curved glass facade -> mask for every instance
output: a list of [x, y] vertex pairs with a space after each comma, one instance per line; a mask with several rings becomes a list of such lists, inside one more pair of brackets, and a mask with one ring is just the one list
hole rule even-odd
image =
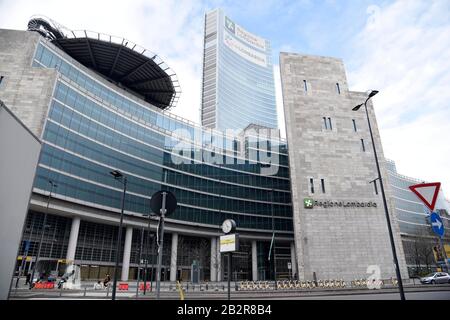
[[[432, 236], [430, 225], [428, 223], [426, 218], [429, 211], [421, 201], [418, 198], [408, 187], [412, 185], [421, 183], [424, 181], [401, 175], [397, 173], [396, 167], [394, 162], [390, 160], [386, 160], [386, 165], [395, 205], [396, 213], [396, 217], [400, 228], [400, 232], [405, 235], [416, 236]], [[443, 213], [441, 216], [445, 224], [448, 225], [450, 220], [448, 214]], [[442, 205], [441, 201], [437, 201], [436, 210], [447, 209]], [[443, 196], [441, 191], [439, 197]]]
[[[150, 195], [161, 189], [172, 191], [177, 197], [179, 206], [169, 220], [182, 223], [193, 223], [216, 227], [228, 218], [234, 219], [240, 229], [271, 232], [273, 216], [275, 230], [282, 233], [292, 233], [292, 214], [287, 153], [284, 141], [277, 140], [271, 141], [271, 146], [278, 146], [271, 156], [276, 155], [277, 162], [266, 163], [262, 154], [266, 152], [259, 149], [260, 143], [244, 142], [235, 137], [229, 137], [220, 132], [202, 128], [156, 108], [123, 92], [113, 84], [107, 85], [78, 63], [43, 39], [37, 47], [33, 63], [33, 67], [55, 68], [59, 71], [44, 131], [42, 152], [35, 183], [35, 193], [49, 192], [48, 178], [58, 183], [56, 194], [81, 204], [119, 212], [122, 186], [108, 174], [113, 169], [119, 170], [129, 178], [125, 211], [131, 214], [148, 214]], [[273, 175], [263, 174], [264, 168], [269, 165], [275, 168]], [[176, 148], [181, 144], [189, 147], [180, 152]]]
[[234, 22], [224, 14], [222, 10], [218, 9], [206, 14], [205, 20], [205, 34], [203, 68], [202, 121], [203, 125], [221, 130], [232, 129], [245, 129], [250, 123], [270, 128], [277, 128], [277, 119], [274, 80], [271, 49], [270, 42], [248, 32]]

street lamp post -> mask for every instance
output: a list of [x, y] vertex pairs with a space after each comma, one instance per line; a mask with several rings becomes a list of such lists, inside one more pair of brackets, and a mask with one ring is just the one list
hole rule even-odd
[[122, 232], [123, 219], [124, 211], [125, 199], [127, 184], [127, 177], [123, 175], [120, 171], [116, 170], [110, 172], [110, 173], [116, 180], [120, 181], [121, 178], [123, 178], [123, 190], [121, 202], [121, 212], [120, 219], [118, 236], [116, 248], [116, 259], [114, 269], [114, 276], [112, 292], [112, 300], [115, 300], [116, 296], [117, 278], [117, 273], [119, 262], [121, 244]]
[[[275, 284], [275, 290], [277, 290], [277, 268], [276, 263], [277, 263], [276, 259], [276, 255], [275, 242], [276, 244], [275, 237], [275, 233], [274, 214], [273, 207], [274, 199], [273, 192], [274, 194], [274, 189], [272, 189], [271, 192], [271, 206], [272, 226], [272, 238], [271, 249], [273, 249], [273, 256], [274, 254], [273, 261], [274, 278]], [[269, 261], [270, 259], [270, 253], [269, 255]]]
[[58, 187], [57, 186], [52, 180], [48, 180], [51, 186], [49, 196], [47, 201], [47, 205], [45, 214], [44, 215], [43, 228], [40, 239], [38, 250], [36, 257], [36, 260], [33, 269], [31, 277], [30, 285], [30, 289], [31, 289], [33, 285], [33, 281], [36, 269], [39, 261], [42, 245], [43, 240], [44, 236], [47, 219], [48, 211], [52, 193], [54, 188]]
[[[376, 149], [372, 131], [371, 126], [370, 120], [367, 107], [367, 103], [369, 99], [376, 95], [379, 91], [372, 90], [364, 103], [365, 110], [367, 118], [369, 130], [371, 138], [373, 149], [377, 170], [383, 202], [389, 234], [390, 242], [395, 266], [401, 300], [405, 300], [405, 298], [402, 281], [398, 260], [396, 251], [392, 229], [387, 204], [380, 168]], [[352, 109], [354, 111], [358, 111], [363, 104], [359, 104]]]

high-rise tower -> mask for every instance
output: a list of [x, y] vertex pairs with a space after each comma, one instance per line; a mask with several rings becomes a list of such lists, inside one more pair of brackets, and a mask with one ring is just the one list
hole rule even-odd
[[204, 126], [221, 130], [232, 129], [243, 129], [251, 123], [271, 128], [277, 128], [277, 119], [272, 57], [270, 42], [245, 30], [225, 15], [221, 9], [216, 9], [205, 14], [202, 96], [201, 122]]

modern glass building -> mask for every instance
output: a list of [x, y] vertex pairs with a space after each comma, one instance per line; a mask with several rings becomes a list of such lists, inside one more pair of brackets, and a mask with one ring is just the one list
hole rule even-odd
[[[432, 249], [439, 243], [437, 236], [431, 230], [430, 221], [426, 218], [429, 214], [429, 210], [409, 188], [409, 186], [422, 183], [425, 181], [399, 174], [394, 161], [390, 160], [386, 160], [386, 166], [395, 206], [395, 215], [399, 226], [407, 264], [410, 275], [415, 275], [423, 269], [425, 273], [437, 267], [436, 260]], [[448, 201], [445, 198], [441, 188], [435, 207], [435, 211], [439, 212], [446, 229], [450, 228], [450, 210]], [[450, 247], [450, 238], [448, 234], [443, 238], [443, 243]]]
[[[158, 190], [170, 190], [178, 199], [178, 208], [166, 221], [162, 278], [166, 280], [190, 280], [192, 263], [200, 264], [202, 280], [215, 281], [227, 279], [227, 271], [220, 266], [225, 262], [218, 249], [221, 223], [230, 217], [236, 221], [241, 240], [239, 250], [233, 257], [235, 279], [270, 279], [274, 277], [274, 260], [278, 278], [289, 277], [288, 263], [294, 250], [290, 186], [286, 143], [282, 140], [255, 136], [252, 132], [241, 137], [227, 136], [222, 132], [204, 128], [174, 115], [166, 110], [176, 103], [179, 92], [176, 76], [157, 55], [135, 45], [130, 41], [101, 34], [66, 30], [50, 21], [35, 17], [29, 24], [29, 31], [0, 30], [0, 42], [10, 44], [1, 48], [0, 57], [12, 57], [0, 60], [5, 77], [0, 96], [42, 139], [42, 148], [18, 260], [28, 261], [22, 265], [27, 270], [33, 267], [41, 232], [44, 236], [40, 262], [37, 267], [41, 272], [63, 271], [68, 263], [80, 266], [82, 279], [100, 279], [112, 271], [116, 255], [120, 255], [122, 280], [136, 279], [141, 260], [149, 260], [149, 271], [157, 260], [153, 242], [158, 219], [149, 216], [151, 195]], [[121, 253], [115, 252], [123, 186], [110, 175], [111, 170], [119, 170], [128, 180], [125, 207], [124, 228]], [[20, 69], [28, 82], [26, 87], [20, 87], [14, 82], [25, 80], [14, 78]], [[270, 261], [268, 255], [273, 232], [276, 240]], [[44, 91], [49, 99], [39, 104], [36, 97], [44, 96]], [[270, 139], [271, 152], [262, 148]], [[272, 71], [257, 68], [270, 77]], [[272, 174], [265, 174], [266, 167], [274, 169]], [[52, 189], [49, 181], [56, 183], [58, 187]], [[269, 87], [268, 100], [273, 98]], [[262, 80], [273, 84], [273, 80]], [[46, 224], [42, 224], [47, 213]]]
[[274, 81], [271, 46], [269, 41], [247, 31], [226, 16], [220, 8], [205, 14], [203, 69], [201, 122], [204, 126], [221, 130], [232, 129], [245, 129], [250, 123], [271, 128], [277, 128], [277, 118]]

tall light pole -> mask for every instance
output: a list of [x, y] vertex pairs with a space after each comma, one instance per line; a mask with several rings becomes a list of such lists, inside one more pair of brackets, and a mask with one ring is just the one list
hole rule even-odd
[[57, 186], [52, 180], [48, 180], [49, 184], [51, 185], [50, 192], [48, 197], [46, 211], [44, 215], [43, 228], [40, 239], [38, 250], [36, 257], [36, 260], [33, 269], [31, 277], [30, 285], [30, 289], [31, 289], [33, 285], [33, 281], [36, 269], [39, 261], [42, 245], [46, 225], [49, 206], [53, 190], [53, 189], [57, 187]]
[[273, 251], [274, 258], [273, 260], [274, 282], [275, 280], [275, 290], [277, 290], [277, 278], [276, 259], [275, 240], [275, 233], [274, 214], [273, 208], [274, 196], [273, 198], [274, 189], [272, 189], [271, 192], [271, 207], [272, 227], [272, 238], [270, 247], [269, 252], [268, 260], [270, 261], [271, 257], [271, 252]]
[[116, 259], [114, 269], [114, 276], [112, 294], [112, 300], [115, 300], [116, 296], [117, 278], [117, 273], [119, 262], [121, 244], [122, 232], [123, 219], [124, 211], [125, 199], [127, 184], [127, 177], [123, 175], [120, 171], [116, 170], [110, 172], [110, 173], [114, 178], [115, 179], [122, 182], [123, 184], [123, 190], [121, 202], [121, 212], [120, 219], [118, 236], [116, 248]]
[[[364, 103], [365, 110], [367, 118], [369, 130], [371, 138], [373, 149], [377, 170], [380, 187], [382, 194], [383, 202], [386, 218], [389, 234], [391, 247], [395, 266], [401, 300], [405, 300], [405, 296], [403, 288], [402, 280], [398, 260], [395, 245], [389, 214], [387, 204], [380, 168], [376, 149], [372, 131], [371, 126], [369, 114], [368, 115], [367, 103], [369, 99], [376, 95], [379, 91], [374, 90], [370, 92], [370, 93]], [[354, 111], [358, 111], [363, 104], [359, 104], [352, 109]]]

